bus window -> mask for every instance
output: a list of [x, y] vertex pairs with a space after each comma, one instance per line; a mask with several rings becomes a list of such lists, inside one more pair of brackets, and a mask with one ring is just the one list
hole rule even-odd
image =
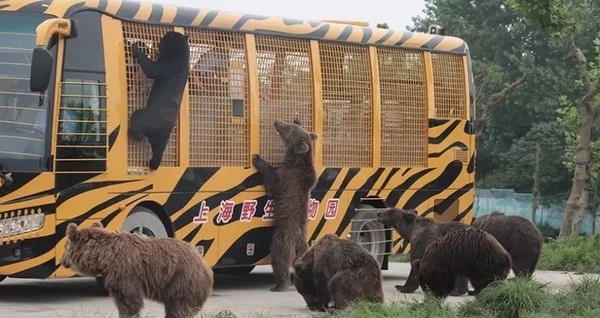
[[35, 15], [27, 15], [4, 12], [0, 12], [0, 154], [0, 161], [6, 169], [14, 171], [35, 171], [48, 169], [46, 162], [48, 150], [48, 98], [44, 98], [41, 106], [39, 94], [30, 92], [29, 78], [32, 49], [35, 45], [35, 29], [46, 17]]
[[367, 46], [363, 46], [330, 42], [323, 42], [319, 44], [320, 50], [322, 78], [324, 118], [323, 145], [323, 164], [328, 167], [370, 167], [372, 163], [372, 98], [369, 54]]
[[248, 165], [249, 133], [249, 118], [247, 94], [247, 68], [245, 42], [243, 34], [224, 32], [207, 31], [195, 29], [186, 29], [189, 39], [191, 53], [190, 60], [191, 68], [189, 84], [190, 100], [189, 106], [190, 120], [190, 165], [198, 167], [225, 166], [243, 167]]
[[280, 137], [273, 127], [273, 122], [277, 119], [292, 122], [295, 117], [301, 121], [303, 127], [309, 131], [314, 131], [313, 124], [313, 80], [309, 41], [305, 40], [264, 36], [256, 36], [257, 52], [257, 62], [260, 90], [260, 149], [261, 155], [266, 161], [276, 165], [283, 161], [285, 147]]
[[433, 73], [434, 89], [436, 113], [434, 117], [440, 118], [457, 119], [466, 119], [467, 99], [466, 94], [465, 71], [462, 56], [444, 53], [431, 53]]
[[424, 53], [420, 51], [404, 50], [384, 48], [378, 48], [381, 106], [381, 164], [385, 166], [399, 166], [422, 167], [427, 165], [428, 123], [426, 82], [425, 78]]

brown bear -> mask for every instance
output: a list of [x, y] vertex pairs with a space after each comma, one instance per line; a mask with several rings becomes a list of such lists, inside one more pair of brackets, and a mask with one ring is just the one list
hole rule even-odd
[[100, 223], [96, 222], [90, 228], [78, 229], [76, 223], [70, 223], [66, 229], [67, 241], [61, 263], [65, 268], [70, 268], [80, 275], [104, 278], [104, 284], [116, 304], [120, 317], [138, 317], [143, 306], [143, 299], [147, 298], [164, 304], [167, 318], [194, 317], [202, 308], [206, 300], [212, 292], [213, 282], [213, 272], [196, 250], [188, 243], [172, 238], [151, 238], [104, 229]]
[[341, 239], [333, 234], [327, 234], [314, 244], [298, 259], [294, 263], [294, 283], [298, 291], [304, 298], [310, 310], [343, 309], [353, 302], [362, 301], [369, 301], [383, 304], [384, 298], [382, 284], [382, 276], [379, 263], [369, 252], [354, 241]]
[[273, 123], [276, 130], [282, 138], [286, 148], [285, 158], [278, 168], [273, 167], [257, 154], [253, 154], [252, 161], [254, 166], [262, 177], [267, 196], [274, 198], [273, 219], [274, 231], [270, 250], [274, 277], [276, 284], [270, 291], [283, 291], [290, 285], [290, 271], [294, 260], [301, 256], [308, 248], [307, 237], [308, 206], [310, 197], [310, 193], [316, 184], [317, 176], [313, 161], [313, 141], [317, 139], [317, 135], [302, 128], [297, 120], [292, 123], [287, 123], [277, 120]]
[[529, 220], [523, 217], [514, 215], [507, 216], [499, 212], [492, 212], [490, 214], [478, 217], [474, 221], [472, 225], [489, 233], [497, 239], [500, 243], [510, 254], [513, 262], [513, 271], [516, 276], [523, 277], [529, 277], [534, 273], [541, 253], [543, 242], [543, 236], [537, 227]]
[[437, 297], [447, 297], [454, 288], [458, 276], [468, 277], [474, 289], [474, 296], [495, 280], [504, 280], [508, 276], [512, 263], [510, 255], [494, 237], [485, 231], [473, 228], [467, 228], [449, 232], [433, 239], [427, 248], [422, 258], [414, 263], [418, 271], [418, 279], [421, 287], [425, 292], [430, 292]]
[[[415, 210], [405, 210], [397, 208], [391, 208], [377, 212], [377, 217], [380, 223], [393, 228], [401, 235], [403, 239], [411, 244], [410, 260], [411, 264], [411, 270], [404, 286], [396, 285], [396, 289], [403, 293], [412, 293], [420, 286], [417, 277], [417, 272], [413, 265], [414, 261], [420, 259], [423, 255], [427, 247], [433, 238], [451, 231], [471, 227], [468, 225], [458, 221], [446, 222], [439, 222], [432, 219], [419, 216]], [[462, 295], [468, 291], [468, 280], [461, 277], [457, 283], [456, 288], [450, 295], [457, 296]]]

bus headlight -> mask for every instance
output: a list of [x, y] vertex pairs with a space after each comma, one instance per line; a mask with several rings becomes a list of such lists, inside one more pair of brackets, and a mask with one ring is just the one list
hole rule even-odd
[[45, 215], [41, 213], [34, 213], [36, 214], [31, 214], [7, 218], [5, 219], [0, 219], [0, 237], [4, 237], [22, 234], [38, 230], [44, 227]]

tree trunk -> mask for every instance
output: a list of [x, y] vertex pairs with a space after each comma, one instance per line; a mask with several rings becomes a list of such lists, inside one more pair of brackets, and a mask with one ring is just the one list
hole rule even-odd
[[588, 202], [588, 191], [587, 187], [585, 188], [584, 188], [583, 192], [580, 198], [580, 204], [579, 209], [577, 212], [574, 226], [573, 231], [570, 235], [575, 237], [578, 236], [581, 231], [582, 224], [586, 213], [587, 212]]
[[585, 108], [584, 116], [581, 123], [580, 131], [574, 159], [575, 168], [571, 191], [567, 201], [562, 225], [559, 237], [563, 237], [571, 235], [573, 228], [573, 223], [575, 215], [580, 208], [581, 197], [585, 189], [587, 174], [587, 168], [590, 158], [590, 153], [591, 135], [593, 123], [595, 117], [596, 109], [589, 106]]
[[540, 148], [539, 144], [536, 144], [536, 149], [534, 167], [533, 181], [532, 206], [532, 213], [531, 220], [534, 224], [538, 224], [537, 219], [537, 211], [539, 207], [540, 196], [539, 189], [539, 174], [540, 152]]

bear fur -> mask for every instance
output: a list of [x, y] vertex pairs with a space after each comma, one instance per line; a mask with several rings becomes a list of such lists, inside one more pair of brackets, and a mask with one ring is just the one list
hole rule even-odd
[[137, 60], [146, 76], [154, 80], [149, 96], [146, 108], [135, 110], [131, 116], [129, 131], [131, 137], [136, 140], [141, 141], [143, 137], [147, 137], [152, 149], [152, 157], [148, 166], [153, 170], [158, 169], [162, 159], [163, 153], [168, 143], [173, 128], [178, 117], [184, 89], [188, 79], [190, 66], [189, 62], [190, 50], [187, 36], [177, 32], [169, 31], [162, 38], [159, 44], [159, 51], [157, 61], [153, 61], [139, 48], [137, 43], [132, 44], [132, 54]]
[[61, 263], [65, 268], [69, 268], [81, 275], [95, 277], [103, 277], [105, 287], [112, 297], [118, 309], [119, 317], [138, 317], [143, 305], [144, 297], [164, 304], [167, 318], [194, 317], [202, 309], [203, 305], [212, 292], [213, 284], [213, 272], [201, 256], [190, 244], [173, 238], [151, 238], [104, 229], [100, 223], [96, 222], [90, 228], [78, 229], [76, 223], [69, 223], [66, 231], [67, 241]]
[[529, 220], [520, 216], [513, 215], [507, 216], [499, 212], [493, 212], [487, 215], [477, 217], [472, 224], [476, 228], [481, 229], [489, 233], [497, 239], [504, 248], [508, 251], [511, 256], [513, 263], [512, 269], [516, 276], [523, 277], [528, 277], [532, 275], [536, 269], [543, 245], [543, 236], [537, 227]]
[[258, 154], [252, 155], [252, 163], [262, 177], [267, 196], [274, 199], [274, 217], [273, 221], [274, 229], [271, 246], [271, 255], [274, 278], [276, 285], [270, 290], [281, 291], [287, 289], [290, 284], [290, 272], [294, 260], [302, 255], [308, 249], [307, 238], [308, 205], [310, 198], [310, 193], [316, 184], [317, 175], [313, 160], [313, 141], [317, 139], [317, 135], [302, 128], [296, 119], [293, 124], [276, 120], [273, 125], [282, 139], [286, 148], [284, 160], [277, 169], [268, 163]]
[[[448, 222], [439, 222], [432, 219], [419, 216], [415, 210], [407, 210], [396, 208], [391, 208], [377, 212], [377, 217], [380, 223], [393, 228], [401, 235], [403, 239], [411, 244], [410, 260], [411, 264], [411, 270], [404, 286], [396, 285], [396, 289], [403, 293], [413, 293], [419, 286], [417, 272], [413, 265], [415, 261], [420, 259], [424, 254], [427, 247], [433, 238], [447, 233], [454, 230], [469, 228], [470, 226], [461, 222], [456, 221]], [[467, 293], [468, 289], [468, 279], [460, 277], [456, 285], [456, 289], [450, 295], [457, 296]]]
[[327, 234], [314, 244], [298, 259], [294, 263], [294, 283], [298, 291], [304, 298], [310, 310], [325, 310], [331, 308], [342, 309], [354, 302], [361, 301], [369, 301], [383, 304], [384, 298], [382, 284], [382, 277], [380, 265], [374, 257], [364, 248], [354, 241], [341, 239], [333, 234]]
[[423, 291], [430, 292], [437, 297], [447, 297], [454, 288], [458, 276], [468, 277], [474, 289], [474, 296], [495, 280], [504, 280], [508, 275], [512, 266], [512, 261], [510, 255], [494, 237], [485, 231], [473, 228], [467, 228], [449, 232], [433, 239], [427, 248], [422, 258], [414, 263], [418, 271], [418, 280]]

